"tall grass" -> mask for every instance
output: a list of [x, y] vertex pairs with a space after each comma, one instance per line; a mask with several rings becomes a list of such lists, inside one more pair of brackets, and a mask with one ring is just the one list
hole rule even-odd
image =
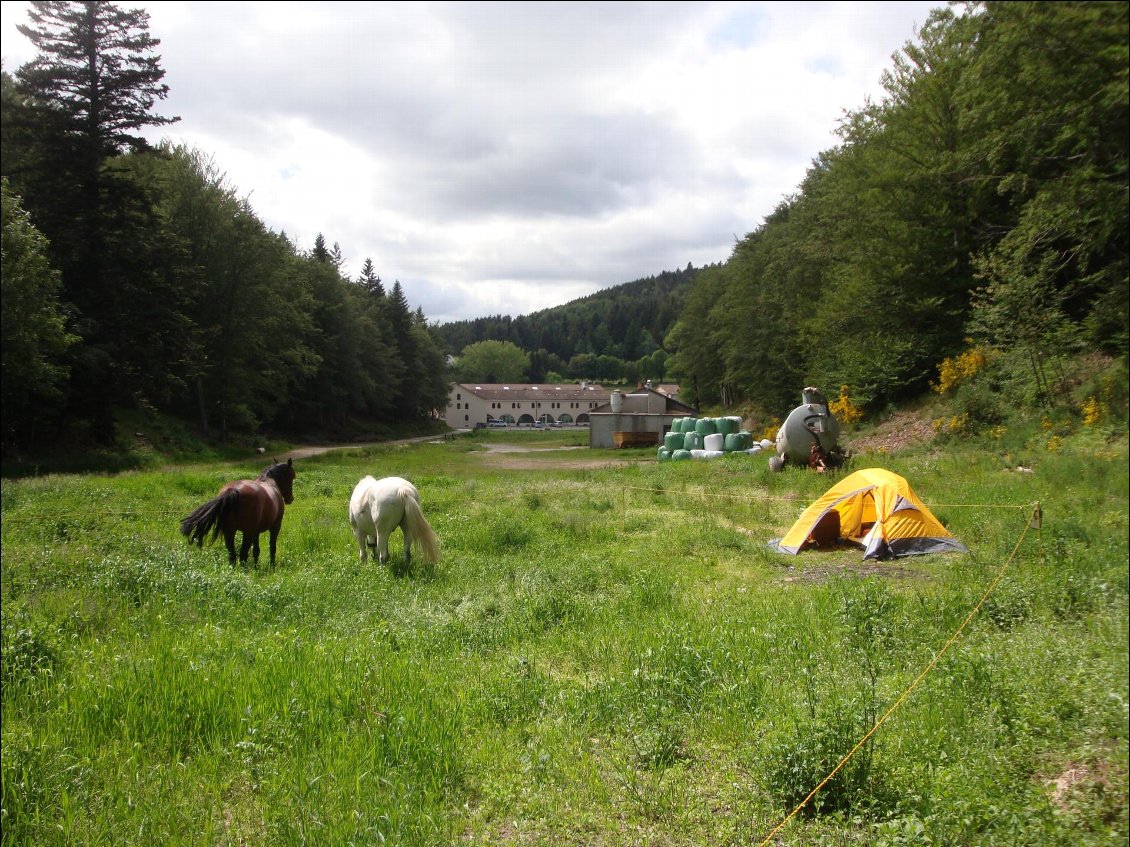
[[[568, 844], [757, 844], [792, 811], [907, 689], [984, 597], [984, 603], [931, 673], [780, 834], [788, 844], [1124, 844], [1127, 837], [1127, 440], [1066, 440], [1056, 451], [968, 444], [855, 459], [900, 473], [972, 552], [874, 564], [847, 550], [783, 557], [767, 547], [832, 480], [797, 469], [771, 475], [762, 460], [734, 456], [709, 462], [659, 463], [650, 451], [609, 451], [605, 467], [569, 467], [585, 450], [535, 454], [540, 470], [501, 470], [484, 447], [508, 436], [489, 432], [445, 443], [339, 452], [297, 462], [296, 501], [286, 512], [275, 569], [230, 567], [222, 547], [191, 548], [177, 532], [179, 519], [229, 479], [258, 474], [257, 463], [206, 463], [110, 476], [48, 476], [3, 482], [3, 845]], [[345, 515], [352, 486], [365, 474], [406, 476], [416, 484], [444, 552], [438, 567], [396, 577], [385, 567], [359, 561]], [[1027, 525], [1036, 501], [1044, 514], [1039, 529]]]

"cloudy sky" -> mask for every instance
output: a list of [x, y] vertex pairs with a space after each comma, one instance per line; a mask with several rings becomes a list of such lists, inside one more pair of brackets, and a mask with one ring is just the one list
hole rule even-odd
[[[521, 315], [664, 271], [727, 260], [736, 239], [757, 228], [785, 196], [794, 193], [816, 154], [835, 145], [834, 131], [843, 113], [882, 96], [880, 75], [940, 2], [698, 2], [594, 3], [126, 2], [119, 6], [146, 8], [171, 95], [155, 111], [182, 120], [150, 132], [152, 142], [166, 137], [205, 153], [266, 225], [308, 251], [319, 233], [340, 246], [352, 279], [369, 257], [387, 286], [399, 279], [411, 304], [439, 323], [497, 314]], [[9, 74], [35, 54], [15, 26], [27, 22], [27, 3], [3, 1], [0, 28], [2, 65]]]

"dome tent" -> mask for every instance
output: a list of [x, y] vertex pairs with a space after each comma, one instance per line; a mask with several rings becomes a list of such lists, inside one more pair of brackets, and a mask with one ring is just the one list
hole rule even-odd
[[968, 552], [968, 548], [948, 532], [916, 495], [903, 477], [881, 468], [871, 468], [855, 472], [841, 480], [808, 507], [784, 537], [770, 542], [770, 546], [783, 553], [795, 555], [808, 547], [843, 542], [857, 544], [864, 549], [864, 559], [881, 559], [940, 552]]

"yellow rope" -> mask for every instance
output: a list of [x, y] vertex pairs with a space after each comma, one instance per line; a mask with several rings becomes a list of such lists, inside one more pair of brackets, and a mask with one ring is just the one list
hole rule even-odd
[[[741, 493], [730, 494], [677, 489], [625, 486], [624, 490], [628, 490], [658, 494], [670, 494], [683, 496], [690, 495], [706, 498], [729, 499], [764, 500], [782, 502], [795, 502], [800, 499], [795, 495], [791, 496], [776, 496]], [[1029, 509], [1032, 504], [958, 504], [934, 503], [936, 504], [926, 504], [928, 508], [980, 508]]]
[[1015, 557], [1020, 546], [1040, 511], [1039, 503], [1027, 505], [1032, 509], [1029, 520], [1010, 554], [980, 599], [945, 644], [894, 703], [875, 723], [872, 727], [821, 782], [759, 843], [759, 847], [764, 847], [842, 768], [851, 758], [878, 730], [886, 721], [904, 702], [958, 639], [965, 628], [977, 613], [1004, 576], [1005, 572]]

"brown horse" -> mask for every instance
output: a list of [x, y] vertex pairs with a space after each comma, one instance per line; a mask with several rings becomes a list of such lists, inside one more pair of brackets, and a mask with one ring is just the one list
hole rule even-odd
[[277, 540], [283, 520], [284, 506], [293, 502], [293, 481], [296, 476], [291, 459], [284, 463], [276, 463], [268, 468], [255, 480], [241, 480], [228, 483], [222, 487], [217, 497], [197, 508], [181, 522], [181, 532], [202, 547], [207, 534], [211, 532], [210, 544], [223, 532], [231, 563], [236, 561], [235, 536], [237, 531], [243, 533], [239, 556], [240, 562], [246, 566], [249, 548], [257, 565], [260, 553], [259, 537], [262, 532], [269, 532], [269, 550], [271, 567], [275, 562]]

